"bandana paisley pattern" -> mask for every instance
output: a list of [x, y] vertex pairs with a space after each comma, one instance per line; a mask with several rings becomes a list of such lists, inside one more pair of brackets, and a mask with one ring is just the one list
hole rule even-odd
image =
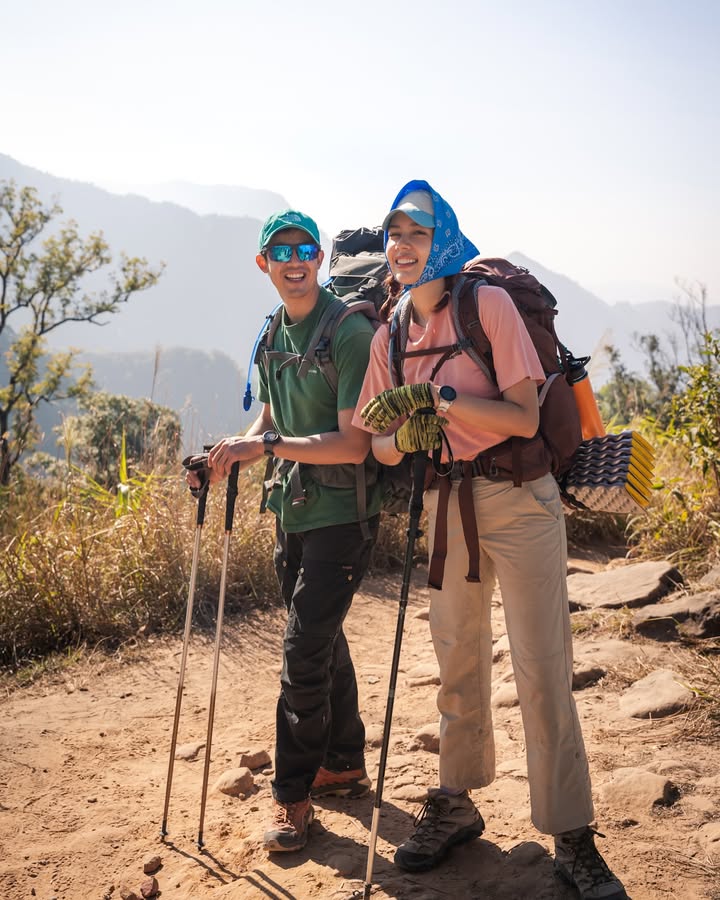
[[[452, 208], [437, 191], [432, 188], [428, 182], [421, 180], [414, 180], [409, 182], [401, 189], [390, 208], [394, 210], [408, 193], [419, 190], [428, 192], [433, 200], [435, 219], [435, 227], [431, 252], [420, 279], [408, 288], [415, 287], [430, 281], [459, 273], [465, 263], [479, 254], [478, 249], [460, 230], [457, 218]], [[387, 246], [387, 229], [384, 234], [384, 242]]]

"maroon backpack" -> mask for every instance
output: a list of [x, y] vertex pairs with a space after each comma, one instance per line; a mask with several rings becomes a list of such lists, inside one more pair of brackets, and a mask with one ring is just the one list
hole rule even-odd
[[482, 452], [474, 461], [479, 473], [496, 480], [512, 480], [517, 485], [550, 472], [559, 478], [569, 469], [582, 439], [580, 419], [571, 384], [573, 370], [578, 363], [558, 339], [554, 327], [558, 301], [527, 269], [516, 266], [504, 259], [477, 257], [467, 263], [455, 280], [449, 302], [458, 339], [456, 344], [415, 353], [405, 352], [411, 305], [402, 301], [396, 307], [391, 324], [391, 357], [394, 377], [402, 384], [402, 362], [407, 356], [434, 353], [441, 355], [428, 380], [433, 381], [438, 371], [447, 359], [459, 352], [466, 352], [493, 382], [497, 383], [490, 342], [479, 320], [477, 289], [482, 285], [502, 287], [513, 300], [526, 326], [546, 375], [546, 381], [539, 389], [540, 421], [538, 433], [532, 438], [512, 437]]

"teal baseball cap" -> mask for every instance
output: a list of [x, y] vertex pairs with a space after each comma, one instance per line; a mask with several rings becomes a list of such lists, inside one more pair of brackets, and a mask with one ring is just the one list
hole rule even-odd
[[274, 235], [281, 230], [293, 228], [305, 231], [316, 244], [320, 245], [320, 236], [318, 227], [314, 220], [302, 212], [288, 209], [272, 215], [266, 220], [262, 227], [259, 235], [258, 246], [261, 252], [265, 249]]

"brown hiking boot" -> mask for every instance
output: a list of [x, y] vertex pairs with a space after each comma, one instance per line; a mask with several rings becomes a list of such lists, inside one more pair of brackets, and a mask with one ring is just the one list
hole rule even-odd
[[307, 842], [309, 825], [313, 821], [314, 813], [310, 798], [292, 803], [283, 803], [274, 798], [273, 803], [273, 820], [270, 828], [265, 832], [263, 847], [266, 851], [289, 852], [301, 850]]
[[452, 847], [475, 839], [483, 833], [485, 824], [479, 812], [470, 799], [466, 791], [459, 795], [446, 794], [437, 789], [431, 789], [428, 794], [428, 798], [420, 813], [415, 820], [416, 832], [398, 847], [394, 859], [396, 865], [401, 869], [412, 872], [427, 870], [437, 865]]
[[358, 797], [367, 793], [371, 786], [371, 782], [364, 768], [341, 771], [334, 771], [321, 767], [318, 771], [310, 789], [311, 798], [316, 799], [329, 796]]

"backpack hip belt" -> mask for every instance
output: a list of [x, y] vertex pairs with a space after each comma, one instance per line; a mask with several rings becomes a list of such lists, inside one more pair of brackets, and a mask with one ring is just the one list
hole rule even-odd
[[[458, 499], [463, 532], [469, 559], [467, 582], [479, 582], [479, 540], [472, 493], [472, 478], [482, 477], [492, 481], [512, 481], [517, 488], [524, 481], [531, 481], [550, 473], [550, 460], [539, 432], [532, 439], [512, 438], [480, 452], [473, 460], [456, 461], [444, 470], [440, 467], [431, 482], [428, 489], [439, 489], [434, 541], [428, 575], [428, 585], [438, 590], [442, 587], [447, 546], [447, 516], [449, 499], [453, 482], [459, 482]], [[532, 453], [526, 449], [528, 444], [532, 444]]]
[[272, 457], [268, 459], [264, 476], [260, 512], [265, 513], [270, 493], [276, 487], [281, 487], [286, 476], [290, 477], [291, 503], [293, 507], [304, 505], [307, 499], [301, 476], [302, 472], [319, 484], [330, 487], [345, 488], [355, 487], [359, 522], [364, 540], [368, 540], [371, 536], [368, 524], [366, 490], [377, 482], [377, 469], [369, 454], [365, 462], [357, 465], [345, 464], [314, 465]]

